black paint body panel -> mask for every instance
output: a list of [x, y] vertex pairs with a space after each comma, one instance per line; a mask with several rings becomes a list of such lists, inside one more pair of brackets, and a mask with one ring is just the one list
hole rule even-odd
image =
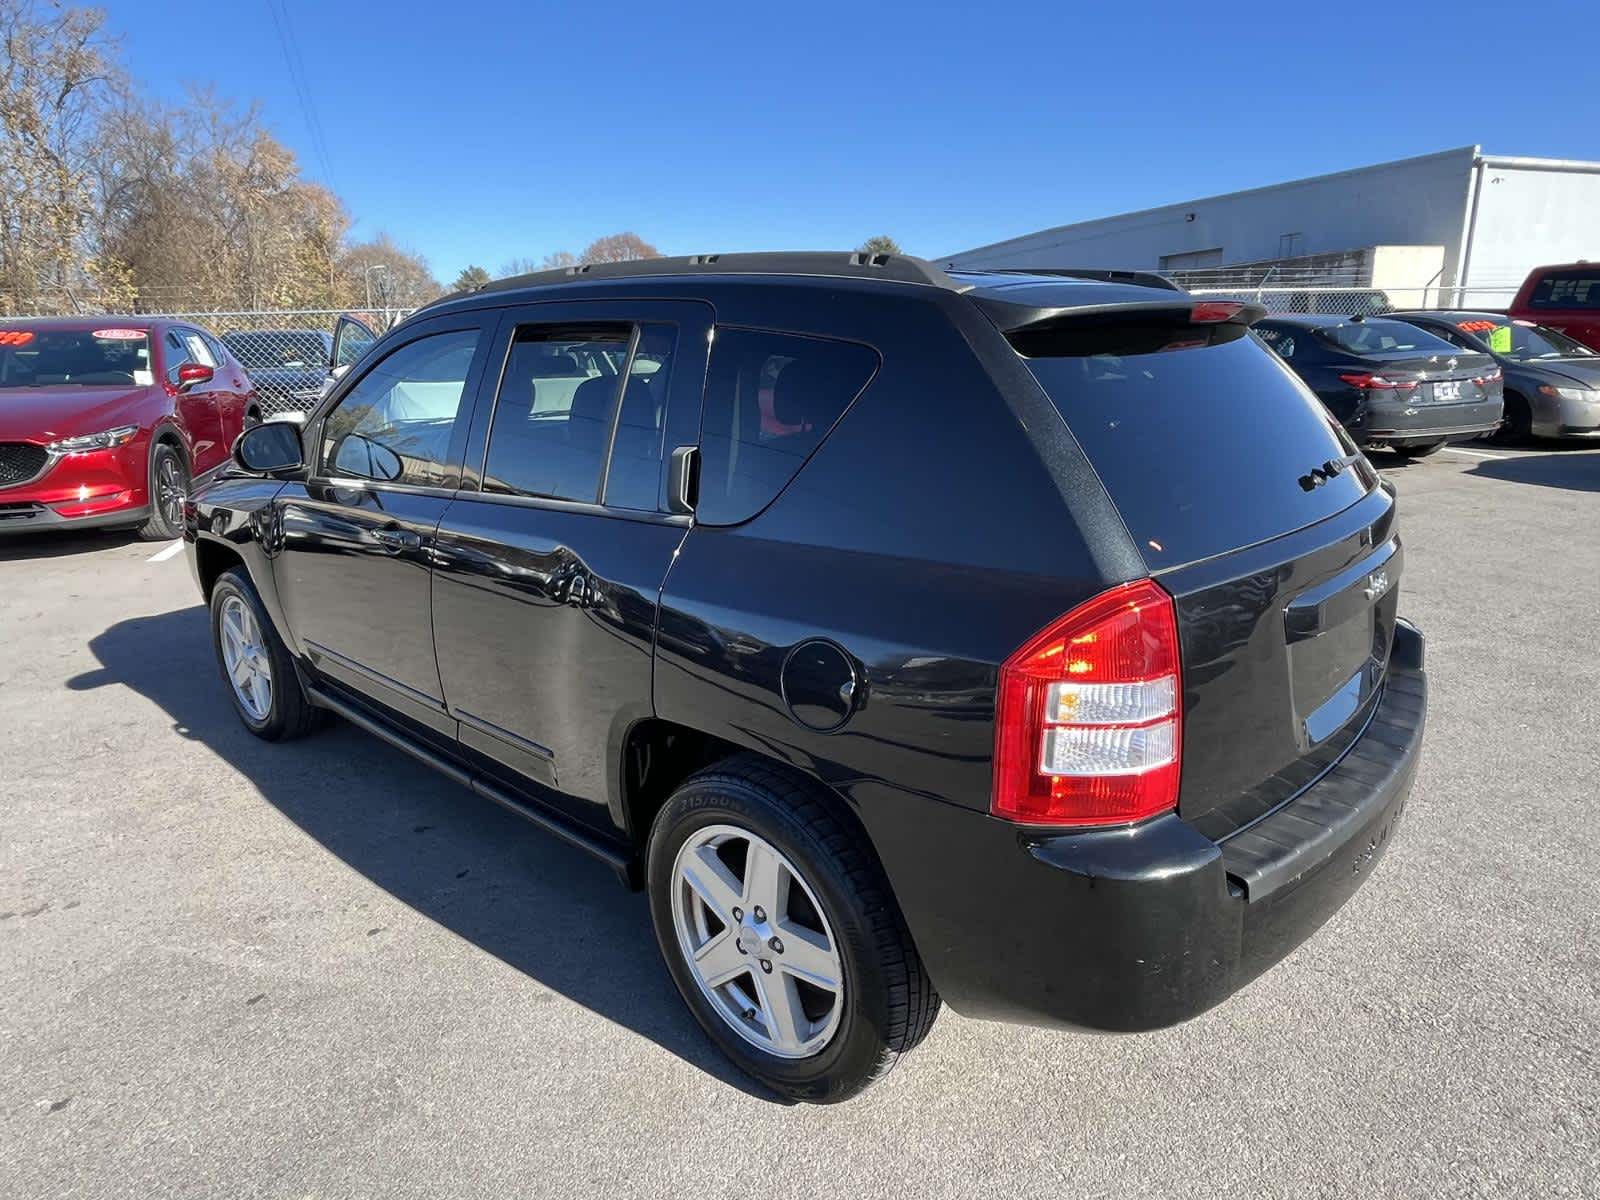
[[[283, 482], [225, 475], [193, 497], [187, 533], [201, 574], [219, 553], [243, 561], [304, 676], [326, 702], [479, 792], [605, 858], [636, 883], [641, 836], [629, 805], [626, 746], [642, 722], [667, 723], [793, 766], [833, 792], [870, 837], [934, 982], [954, 1008], [974, 1015], [1117, 1030], [1156, 1028], [1209, 1008], [1316, 928], [1350, 892], [1346, 856], [1375, 857], [1409, 785], [1422, 725], [1421, 642], [1395, 622], [1395, 589], [1367, 607], [1349, 598], [1384, 563], [1400, 571], [1392, 497], [1368, 478], [1365, 497], [1334, 517], [1283, 537], [1157, 574], [1176, 599], [1183, 653], [1185, 744], [1180, 809], [1134, 827], [1072, 832], [1022, 828], [989, 816], [997, 668], [1031, 634], [1109, 585], [1151, 574], [1077, 439], [992, 321], [956, 288], [874, 279], [618, 277], [446, 301], [382, 339], [307, 421], [305, 442], [316, 445], [323, 416], [386, 349], [421, 331], [477, 327], [484, 338], [451, 447], [447, 488], [363, 487], [301, 475]], [[518, 321], [610, 318], [673, 321], [714, 347], [713, 324], [864, 342], [882, 366], [785, 489], [747, 522], [718, 528], [667, 512], [623, 514], [594, 504], [492, 496], [478, 491], [499, 364]], [[663, 449], [695, 440], [706, 363], [679, 343]], [[1314, 811], [1323, 830], [1276, 859], [1259, 843]], [[1375, 670], [1344, 688], [1339, 672], [1369, 647]], [[1371, 608], [1370, 647], [1357, 646], [1349, 629]], [[1058, 303], [1083, 302], [1085, 284], [1061, 283]]]

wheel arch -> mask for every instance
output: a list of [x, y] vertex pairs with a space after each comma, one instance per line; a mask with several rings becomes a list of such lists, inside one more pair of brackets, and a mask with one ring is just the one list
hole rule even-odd
[[245, 563], [242, 555], [231, 545], [210, 537], [200, 537], [196, 542], [195, 549], [197, 578], [204, 598], [209, 604], [216, 581], [224, 572], [234, 567], [244, 567]]
[[841, 792], [814, 773], [773, 754], [732, 742], [723, 738], [668, 719], [650, 716], [631, 725], [624, 736], [618, 783], [618, 815], [623, 821], [623, 834], [643, 862], [652, 823], [671, 795], [691, 776], [724, 762], [736, 766], [735, 759], [776, 771], [797, 782], [827, 802], [859, 837], [866, 852], [879, 859], [876, 847], [853, 804]]

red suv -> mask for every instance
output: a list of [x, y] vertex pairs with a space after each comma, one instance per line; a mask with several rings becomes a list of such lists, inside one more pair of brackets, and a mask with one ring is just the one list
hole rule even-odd
[[1509, 317], [1552, 328], [1594, 349], [1600, 349], [1600, 263], [1580, 263], [1537, 267], [1532, 270], [1518, 292], [1508, 312]]
[[0, 320], [0, 534], [79, 527], [137, 526], [141, 536], [157, 541], [176, 537], [181, 530], [182, 503], [192, 478], [223, 463], [237, 434], [260, 419], [258, 402], [246, 372], [215, 336], [193, 327], [159, 318], [89, 317]]

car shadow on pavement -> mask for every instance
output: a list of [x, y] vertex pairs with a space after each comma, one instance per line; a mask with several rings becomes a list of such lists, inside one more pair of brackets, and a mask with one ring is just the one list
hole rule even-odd
[[407, 756], [341, 721], [301, 741], [276, 746], [253, 737], [239, 724], [214, 662], [205, 607], [196, 607], [117, 623], [89, 643], [101, 667], [67, 681], [73, 691], [125, 685], [155, 703], [170, 717], [175, 735], [200, 742], [248, 778], [267, 802], [344, 863], [418, 912], [546, 987], [654, 1042], [729, 1085], [765, 1101], [785, 1103], [738, 1071], [709, 1042], [682, 1003], [661, 961], [644, 899], [621, 888], [609, 868], [415, 763]]
[[1468, 474], [1539, 486], [1583, 492], [1600, 492], [1600, 454], [1578, 455], [1559, 451], [1480, 460]]
[[[137, 542], [138, 538], [133, 531], [82, 531], [42, 532], [30, 532], [0, 538], [0, 561], [56, 558], [115, 548]], [[160, 543], [151, 543], [153, 549], [158, 548]]]

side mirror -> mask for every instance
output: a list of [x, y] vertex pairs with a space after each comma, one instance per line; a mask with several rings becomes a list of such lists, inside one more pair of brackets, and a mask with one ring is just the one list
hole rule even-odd
[[337, 470], [357, 477], [387, 482], [399, 479], [405, 469], [400, 455], [388, 446], [360, 434], [351, 433], [340, 442], [335, 458], [335, 466]]
[[186, 362], [179, 366], [177, 372], [177, 382], [180, 390], [185, 390], [195, 385], [209, 382], [215, 377], [215, 369], [210, 366], [195, 362]]
[[277, 420], [271, 420], [244, 431], [234, 443], [232, 458], [239, 467], [251, 474], [268, 475], [299, 468], [305, 463], [299, 424]]

